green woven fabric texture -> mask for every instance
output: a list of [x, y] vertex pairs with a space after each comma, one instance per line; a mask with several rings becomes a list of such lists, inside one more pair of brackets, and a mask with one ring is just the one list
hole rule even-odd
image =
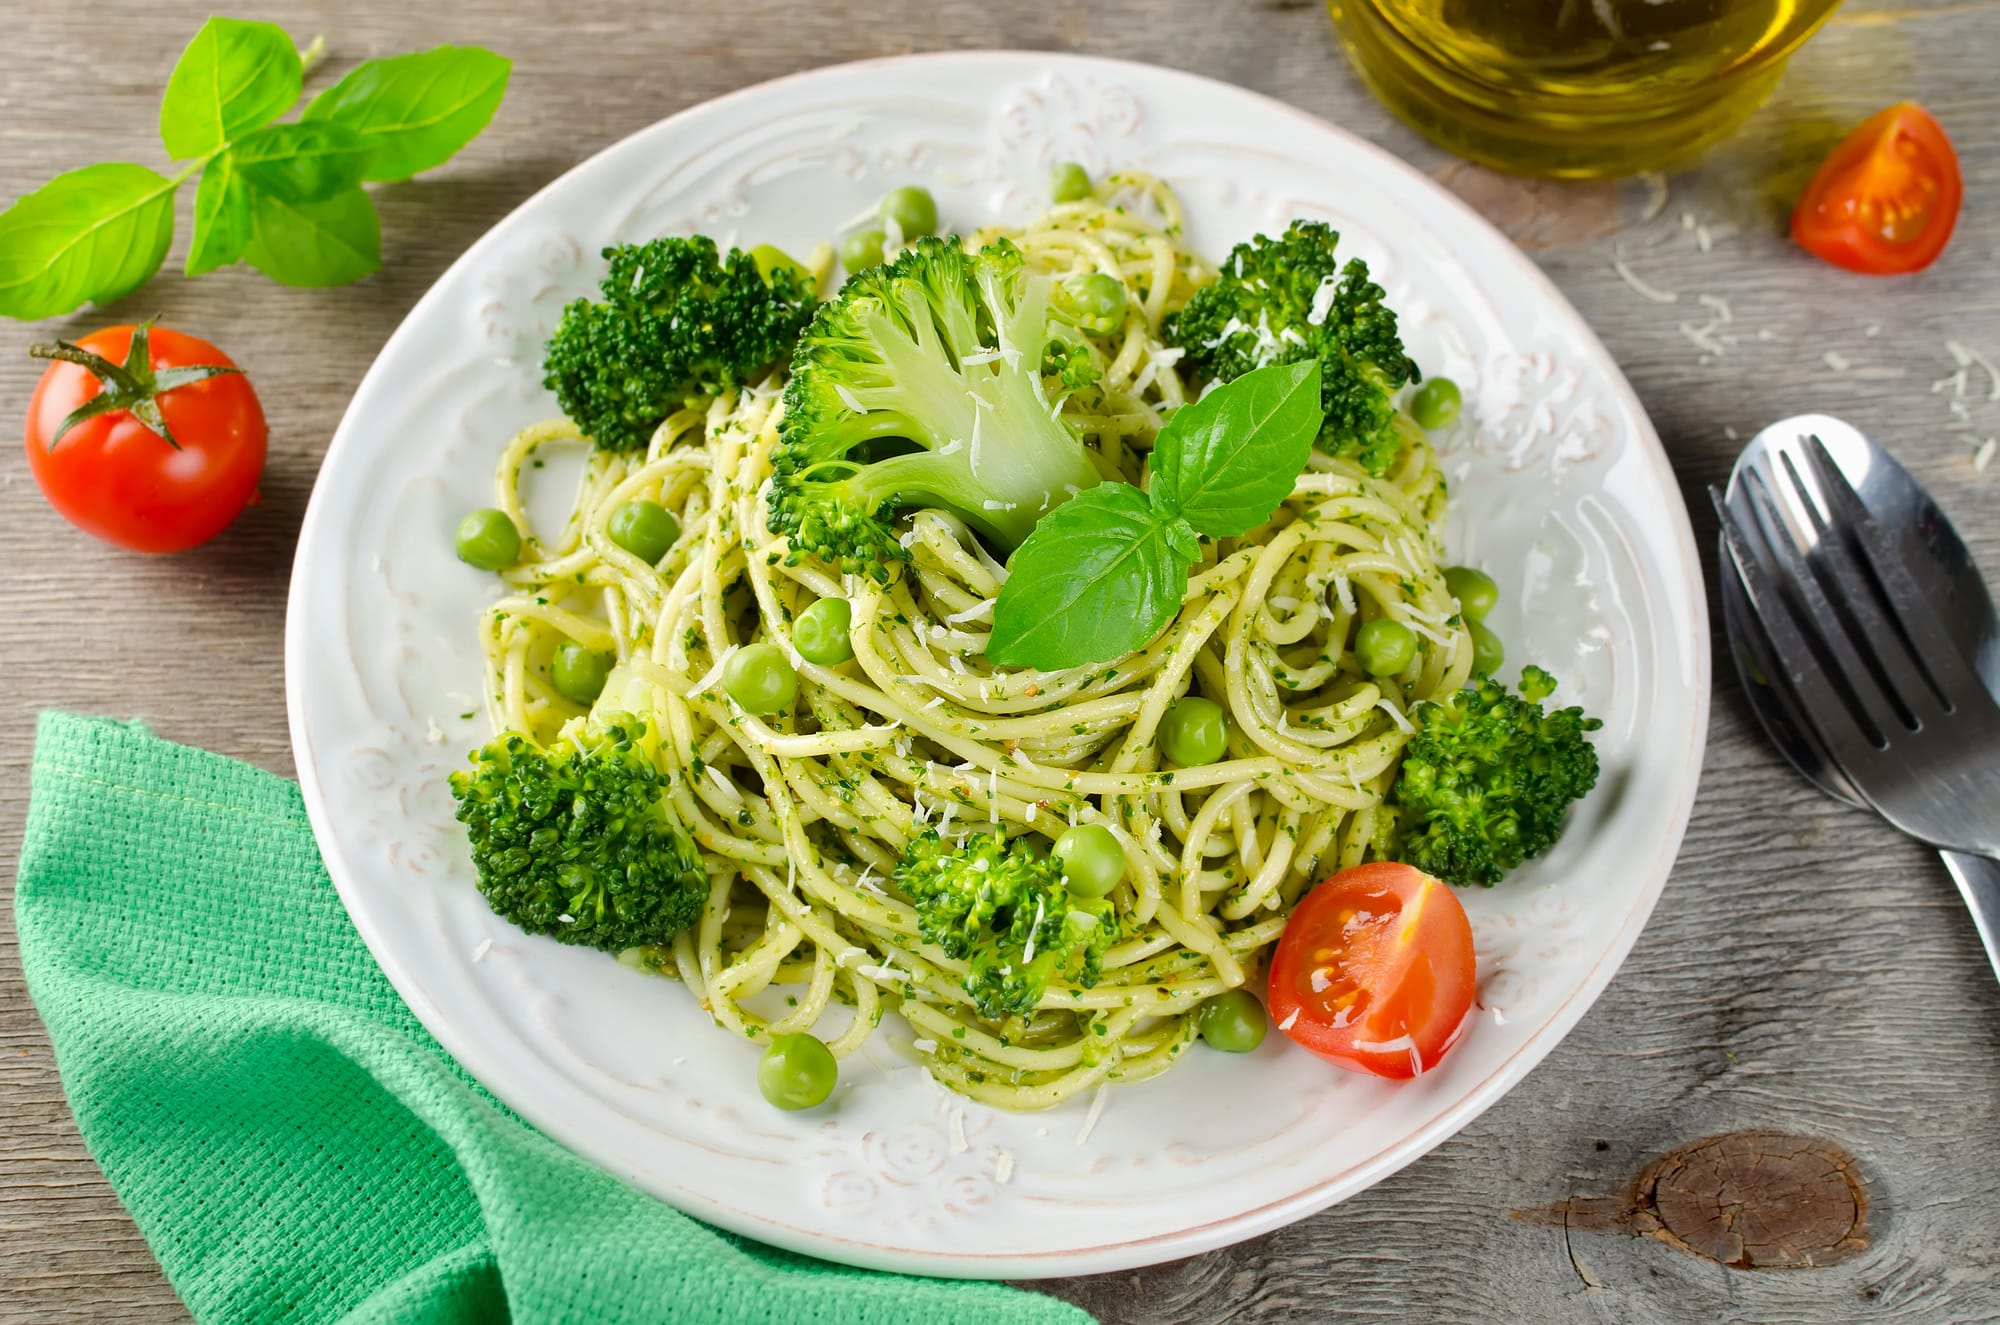
[[188, 1307], [203, 1322], [524, 1322], [1080, 1322], [1089, 1318], [1056, 1300], [989, 1284], [925, 1280], [850, 1270], [779, 1251], [711, 1229], [580, 1161], [503, 1110], [446, 1056], [396, 996], [353, 929], [319, 860], [295, 784], [242, 764], [158, 739], [137, 725], [48, 714], [39, 729], [16, 905], [22, 959], [84, 1138]]

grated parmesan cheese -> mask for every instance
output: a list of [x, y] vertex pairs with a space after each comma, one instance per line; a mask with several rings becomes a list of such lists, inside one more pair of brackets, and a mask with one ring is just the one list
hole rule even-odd
[[699, 695], [711, 687], [719, 680], [729, 659], [739, 646], [733, 644], [726, 649], [709, 670], [697, 682], [688, 693], [689, 698]]
[[479, 964], [491, 952], [494, 946], [494, 940], [487, 938], [481, 941], [473, 950], [470, 959], [473, 964]]
[[1663, 214], [1668, 204], [1670, 195], [1668, 183], [1665, 175], [1659, 172], [1645, 172], [1639, 177], [1649, 190], [1648, 202], [1640, 217], [1641, 222], [1651, 222]]
[[1307, 320], [1310, 325], [1318, 326], [1323, 325], [1330, 312], [1338, 292], [1339, 278], [1337, 274], [1329, 274], [1324, 276], [1315, 291], [1307, 315]]
[[1713, 333], [1719, 324], [1713, 321], [1699, 327], [1689, 322], [1679, 323], [1679, 331], [1699, 349], [1714, 357], [1723, 357], [1728, 350], [1723, 343], [1716, 339]]
[[1391, 717], [1397, 727], [1406, 734], [1414, 734], [1415, 730], [1414, 726], [1396, 705], [1386, 695], [1378, 697], [1375, 707], [1380, 708]]
[[1986, 398], [1990, 401], [2000, 401], [2000, 368], [1979, 351], [1964, 343], [1956, 340], [1949, 340], [1946, 345], [1961, 369], [1977, 365], [1989, 378], [1989, 390]]
[[994, 1178], [997, 1184], [1005, 1185], [1010, 1182], [1015, 1168], [1015, 1159], [1011, 1152], [1002, 1149], [998, 1154], [995, 1161]]
[[1109, 1085], [1101, 1082], [1097, 1088], [1076, 1139], [1076, 1144], [1080, 1146], [1087, 1142], [1103, 1112], [1109, 1092]]
[[1627, 264], [1620, 253], [1614, 257], [1612, 265], [1614, 271], [1627, 286], [1642, 297], [1652, 302], [1666, 304], [1679, 302], [1679, 295], [1675, 292], [1664, 290], [1649, 284], [1639, 277]]

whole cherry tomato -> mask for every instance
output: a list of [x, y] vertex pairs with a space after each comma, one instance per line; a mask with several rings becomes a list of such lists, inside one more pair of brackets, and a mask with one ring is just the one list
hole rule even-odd
[[107, 328], [72, 344], [37, 345], [30, 352], [53, 360], [31, 396], [26, 423], [26, 451], [35, 478], [47, 500], [73, 525], [106, 542], [148, 554], [179, 551], [203, 543], [227, 527], [255, 496], [266, 456], [267, 428], [259, 400], [247, 379], [218, 348], [198, 338], [142, 324]]

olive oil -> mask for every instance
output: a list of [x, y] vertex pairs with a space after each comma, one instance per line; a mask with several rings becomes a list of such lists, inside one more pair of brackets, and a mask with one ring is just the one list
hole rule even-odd
[[1663, 169], [1686, 161], [1737, 127], [1774, 89], [1787, 57], [1828, 18], [1840, 0], [1328, 0], [1334, 24], [1361, 75], [1392, 110], [1439, 144], [1463, 156], [1514, 172], [1558, 176], [1597, 176]]

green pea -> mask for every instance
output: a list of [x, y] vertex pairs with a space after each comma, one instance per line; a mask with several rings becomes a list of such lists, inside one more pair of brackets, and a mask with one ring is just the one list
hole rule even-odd
[[795, 702], [798, 689], [798, 674], [778, 644], [760, 642], [737, 649], [725, 664], [721, 680], [724, 691], [747, 712], [759, 715], [771, 715], [788, 711]]
[[1061, 865], [1065, 884], [1069, 891], [1083, 897], [1098, 898], [1105, 896], [1124, 878], [1127, 863], [1124, 851], [1116, 836], [1104, 827], [1096, 825], [1079, 825], [1068, 828], [1055, 841], [1051, 852]]
[[1477, 622], [1485, 619], [1497, 603], [1499, 592], [1497, 584], [1488, 574], [1474, 568], [1458, 566], [1445, 570], [1445, 581], [1448, 592], [1458, 601], [1462, 613], [1467, 620]]
[[885, 233], [878, 229], [865, 229], [849, 235], [841, 242], [839, 253], [842, 264], [851, 275], [881, 264], [884, 258]]
[[514, 564], [520, 554], [521, 538], [518, 529], [506, 513], [494, 508], [483, 508], [466, 515], [456, 529], [456, 553], [461, 560], [479, 569], [498, 572]]
[[850, 603], [845, 598], [825, 598], [816, 601], [801, 612], [793, 623], [793, 642], [801, 656], [809, 661], [824, 665], [835, 665], [855, 657], [850, 638], [852, 611]]
[[1059, 204], [1083, 200], [1092, 196], [1094, 189], [1093, 182], [1084, 167], [1076, 161], [1061, 162], [1052, 169], [1050, 190], [1052, 201]]
[[758, 1086], [766, 1101], [779, 1109], [798, 1110], [811, 1108], [825, 1102], [839, 1078], [837, 1061], [823, 1042], [809, 1034], [793, 1033], [774, 1036], [763, 1055], [758, 1066]]
[[623, 503], [614, 510], [608, 522], [608, 532], [612, 542], [650, 565], [656, 565], [680, 538], [681, 528], [678, 519], [663, 506], [651, 500], [634, 500]]
[[1119, 280], [1101, 271], [1069, 278], [1063, 284], [1067, 307], [1082, 330], [1094, 335], [1107, 335], [1117, 330], [1124, 323], [1127, 307], [1126, 289]]
[[928, 190], [917, 186], [903, 186], [888, 193], [879, 203], [878, 216], [886, 232], [892, 221], [906, 241], [935, 233], [939, 217], [936, 202]]
[[611, 656], [588, 649], [572, 640], [557, 647], [551, 670], [551, 680], [557, 692], [564, 697], [582, 705], [592, 704], [602, 692], [612, 664]]
[[1416, 654], [1417, 640], [1413, 631], [1405, 624], [1386, 617], [1366, 621], [1357, 632], [1354, 649], [1361, 666], [1371, 675], [1381, 677], [1398, 675], [1406, 669]]
[[767, 285], [778, 270], [789, 270], [809, 289], [814, 285], [811, 271], [783, 250], [771, 244], [761, 244], [750, 250], [750, 256]]
[[1504, 662], [1504, 647], [1499, 637], [1479, 621], [1468, 622], [1475, 650], [1474, 673], [1481, 675], [1489, 675], [1498, 671]]
[[1457, 417], [1463, 404], [1460, 388], [1450, 378], [1434, 377], [1424, 382], [1414, 394], [1410, 402], [1410, 415], [1423, 429], [1432, 430], [1444, 427]]
[[1197, 1029], [1204, 1040], [1213, 1048], [1227, 1053], [1250, 1053], [1261, 1044], [1266, 1034], [1266, 1015], [1262, 1005], [1254, 995], [1243, 989], [1233, 989], [1213, 997], [1202, 1004], [1195, 1014]]
[[1163, 714], [1157, 738], [1160, 750], [1169, 762], [1185, 768], [1209, 764], [1221, 758], [1227, 744], [1227, 720], [1221, 707], [1213, 701], [1197, 696], [1187, 696], [1173, 702]]

